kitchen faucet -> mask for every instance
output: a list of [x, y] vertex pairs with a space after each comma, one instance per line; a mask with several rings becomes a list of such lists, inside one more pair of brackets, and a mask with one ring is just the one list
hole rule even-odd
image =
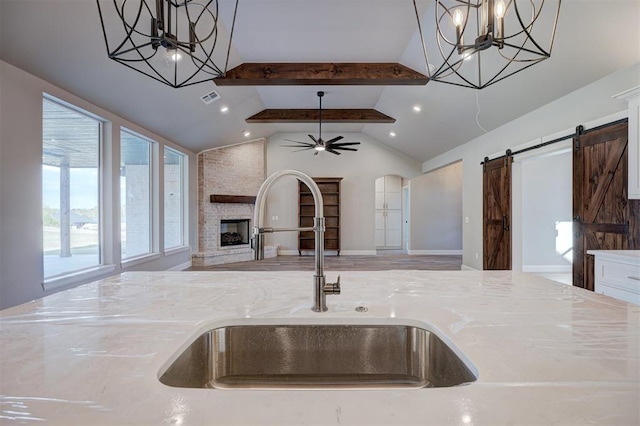
[[[274, 173], [267, 178], [260, 188], [257, 195], [254, 216], [253, 238], [252, 238], [255, 260], [264, 260], [264, 245], [263, 234], [267, 233], [291, 231], [315, 231], [315, 253], [314, 298], [313, 311], [322, 312], [327, 311], [326, 294], [340, 294], [340, 277], [333, 283], [327, 283], [324, 273], [324, 243], [325, 221], [323, 210], [323, 200], [322, 195], [316, 183], [308, 175], [296, 170], [283, 170]], [[309, 187], [314, 200], [315, 208], [314, 227], [280, 228], [264, 227], [266, 202], [267, 194], [272, 184], [282, 176], [295, 176]]]

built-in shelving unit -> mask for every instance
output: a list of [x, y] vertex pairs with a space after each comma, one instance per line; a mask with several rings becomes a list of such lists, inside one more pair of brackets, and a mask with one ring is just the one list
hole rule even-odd
[[[325, 231], [324, 244], [325, 250], [335, 250], [339, 256], [341, 247], [340, 240], [340, 185], [342, 178], [338, 177], [336, 178], [313, 178], [322, 193], [324, 206], [323, 211], [325, 219]], [[312, 194], [307, 185], [300, 181], [299, 184], [299, 227], [313, 227], [313, 221], [315, 214], [315, 206]], [[298, 250], [301, 256], [304, 251], [315, 249], [315, 236], [313, 231], [303, 231], [299, 233]]]

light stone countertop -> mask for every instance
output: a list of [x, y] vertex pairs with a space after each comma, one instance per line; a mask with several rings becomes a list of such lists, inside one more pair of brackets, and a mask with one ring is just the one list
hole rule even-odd
[[[63, 292], [0, 312], [0, 424], [119, 425], [125, 424], [174, 425], [354, 425], [525, 425], [640, 424], [640, 308], [608, 297], [523, 273], [464, 271], [389, 271], [381, 272], [341, 272], [342, 295], [328, 297], [329, 313], [312, 313], [312, 272], [130, 272]], [[480, 374], [473, 384], [448, 388], [373, 390], [222, 390], [169, 388], [158, 381], [159, 372], [177, 352], [205, 330], [224, 324], [280, 320], [284, 323], [317, 321], [326, 323], [375, 322], [427, 322], [464, 352]], [[365, 314], [354, 311], [360, 304], [370, 308]], [[334, 282], [337, 273], [327, 272], [327, 279]]]

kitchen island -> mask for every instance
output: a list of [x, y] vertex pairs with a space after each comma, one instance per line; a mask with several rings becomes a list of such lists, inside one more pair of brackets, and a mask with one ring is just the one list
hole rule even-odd
[[[268, 425], [336, 424], [389, 425], [515, 425], [640, 424], [640, 307], [588, 291], [523, 273], [466, 271], [421, 271], [341, 272], [342, 295], [327, 297], [328, 313], [312, 313], [312, 272], [132, 272], [108, 278], [0, 312], [0, 424], [119, 425], [123, 424], [224, 425], [245, 424]], [[455, 344], [478, 372], [477, 382], [448, 388], [349, 390], [228, 390], [171, 388], [157, 380], [172, 358], [203, 332], [220, 325], [262, 322], [314, 322], [346, 324], [357, 322], [424, 322]], [[327, 278], [333, 282], [336, 274], [328, 271]]]

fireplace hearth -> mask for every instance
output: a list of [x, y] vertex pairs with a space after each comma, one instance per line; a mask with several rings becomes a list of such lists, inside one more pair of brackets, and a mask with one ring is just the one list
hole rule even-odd
[[247, 245], [249, 244], [249, 219], [222, 219], [220, 222], [220, 247]]

